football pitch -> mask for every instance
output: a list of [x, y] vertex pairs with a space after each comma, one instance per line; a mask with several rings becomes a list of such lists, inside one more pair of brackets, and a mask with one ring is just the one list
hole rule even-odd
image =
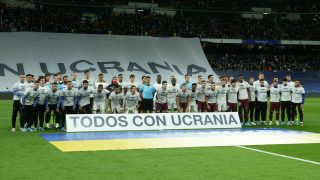
[[[11, 121], [12, 101], [8, 100], [0, 100], [1, 121], [0, 128], [0, 151], [1, 155], [0, 170], [0, 179], [119, 179], [311, 179], [320, 179], [320, 144], [263, 145], [199, 147], [150, 149], [128, 150], [94, 151], [63, 152], [44, 139], [40, 134], [53, 133], [62, 133], [55, 131], [50, 131], [46, 132], [42, 131], [24, 133], [18, 132], [11, 132]], [[320, 98], [307, 98], [304, 110], [305, 119], [303, 127], [297, 126], [280, 126], [277, 128], [283, 128], [298, 131], [303, 131], [316, 133], [320, 133]], [[258, 128], [268, 128], [271, 126], [258, 126]], [[278, 127], [273, 124], [273, 128]]]

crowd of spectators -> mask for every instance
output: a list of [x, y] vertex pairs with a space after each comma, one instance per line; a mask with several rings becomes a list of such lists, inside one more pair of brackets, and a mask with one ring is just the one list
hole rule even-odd
[[85, 13], [78, 10], [52, 9], [31, 9], [9, 8], [0, 8], [0, 31], [12, 32], [17, 31], [52, 32], [71, 33], [83, 33], [106, 34], [151, 36], [168, 37], [175, 36], [188, 37], [223, 38], [246, 39], [281, 39], [320, 40], [320, 18], [313, 21], [297, 21], [293, 22], [286, 20], [281, 20], [272, 14], [260, 20], [256, 19], [249, 19], [243, 18], [239, 15], [235, 14], [228, 14], [224, 16], [219, 15], [187, 15], [179, 13], [174, 16], [154, 14], [119, 14], [110, 12], [94, 13], [90, 12], [90, 17], [86, 16]]
[[320, 67], [320, 55], [287, 55], [255, 54], [222, 54], [224, 55], [218, 54], [206, 54], [209, 62], [214, 70], [218, 71], [235, 70], [241, 70], [246, 71], [255, 70], [278, 71], [301, 71], [305, 72], [310, 71], [319, 71]]

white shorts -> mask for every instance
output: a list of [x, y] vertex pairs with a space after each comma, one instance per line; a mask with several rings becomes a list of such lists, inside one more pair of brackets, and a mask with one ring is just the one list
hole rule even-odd
[[227, 108], [227, 103], [225, 102], [219, 102], [218, 100], [217, 104], [219, 113], [220, 112], [223, 111], [227, 111], [228, 107]]
[[194, 101], [194, 103], [189, 103], [189, 111], [192, 112], [197, 112], [197, 105]]
[[177, 109], [177, 106], [176, 101], [168, 101], [168, 110], [175, 109]]
[[99, 110], [101, 114], [104, 114], [105, 113], [105, 109], [106, 109], [105, 103], [93, 103], [93, 111], [95, 111]]

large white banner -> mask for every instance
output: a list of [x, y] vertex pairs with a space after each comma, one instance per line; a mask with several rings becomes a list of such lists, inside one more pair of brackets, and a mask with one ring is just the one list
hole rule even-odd
[[161, 113], [139, 114], [74, 114], [66, 116], [66, 132], [76, 132], [99, 131], [117, 131], [140, 130], [153, 130], [176, 129], [196, 129], [219, 128], [241, 128], [241, 125], [238, 113], [236, 112], [221, 112], [217, 113]]
[[37, 76], [47, 73], [54, 73], [61, 72], [69, 76], [73, 72], [80, 73], [79, 79], [82, 79], [82, 75], [85, 70], [91, 71], [92, 77], [96, 78], [99, 73], [104, 73], [107, 81], [111, 81], [112, 76], [118, 75], [120, 73], [124, 74], [125, 81], [129, 81], [129, 74], [135, 74], [139, 83], [141, 75], [145, 74], [152, 77], [151, 81], [155, 82], [155, 78], [157, 74], [161, 74], [164, 80], [168, 81], [170, 76], [175, 75], [180, 83], [183, 81], [183, 75], [189, 73], [194, 81], [200, 73], [206, 78], [206, 76], [212, 74], [217, 80], [217, 76], [213, 71], [206, 58], [198, 38], [164, 38], [133, 36], [96, 35], [86, 34], [42, 33], [24, 32], [6, 33], [4, 32], [0, 34], [0, 91], [7, 89], [12, 89], [13, 82], [17, 81], [19, 73], [31, 73]]

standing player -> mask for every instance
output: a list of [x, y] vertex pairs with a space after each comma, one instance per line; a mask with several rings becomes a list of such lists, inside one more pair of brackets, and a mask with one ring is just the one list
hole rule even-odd
[[187, 88], [187, 90], [191, 90], [192, 86], [192, 82], [190, 80], [190, 76], [187, 74], [184, 75], [185, 81], [181, 84], [180, 89], [182, 89], [182, 85], [183, 83], [186, 84]]
[[228, 86], [226, 84], [227, 82], [225, 78], [221, 79], [221, 84], [218, 89], [217, 100], [218, 110], [219, 112], [223, 112], [227, 111], [227, 100]]
[[207, 81], [203, 80], [201, 86], [197, 87], [196, 95], [196, 99], [197, 107], [198, 112], [207, 112], [206, 94], [206, 82]]
[[176, 84], [176, 79], [177, 78], [173, 77], [171, 79], [171, 83], [172, 84], [168, 85], [168, 94], [167, 98], [168, 104], [168, 109], [172, 112], [177, 110], [176, 97], [177, 99], [177, 92], [180, 88], [179, 85]]
[[56, 126], [54, 127], [58, 128], [60, 123], [61, 123], [60, 120], [61, 120], [59, 110], [59, 106], [58, 104], [60, 99], [61, 93], [62, 92], [58, 90], [58, 84], [57, 82], [53, 82], [52, 85], [52, 89], [50, 89], [47, 93], [46, 99], [45, 100], [46, 112], [45, 117], [46, 125], [46, 129], [49, 129], [50, 127], [51, 113], [53, 112], [54, 114]]
[[280, 87], [278, 85], [278, 81], [275, 79], [273, 79], [273, 83], [270, 88], [269, 90], [270, 94], [270, 102], [269, 119], [269, 125], [272, 125], [273, 123], [273, 119], [272, 121], [273, 115], [274, 110], [276, 114], [276, 125], [279, 125], [279, 119], [280, 101]]
[[80, 89], [81, 84], [77, 79], [77, 75], [74, 71], [71, 75], [71, 79], [73, 86], [73, 88], [77, 89], [76, 90]]
[[258, 125], [261, 117], [262, 124], [266, 125], [266, 121], [267, 105], [267, 100], [268, 86], [265, 86], [265, 82], [264, 79], [260, 79], [260, 85], [256, 86], [257, 100], [257, 109], [256, 109], [258, 117], [258, 118], [255, 120], [259, 122], [256, 122]]
[[162, 87], [157, 90], [156, 93], [156, 104], [155, 102], [156, 112], [158, 113], [163, 112], [167, 113], [168, 111], [168, 97], [169, 91], [167, 89], [167, 81], [162, 81]]
[[34, 127], [37, 128], [38, 122], [38, 118], [39, 120], [39, 126], [38, 130], [46, 130], [43, 127], [44, 123], [46, 107], [45, 106], [45, 99], [50, 89], [46, 86], [45, 82], [45, 78], [44, 76], [40, 76], [38, 79], [38, 80], [40, 83], [39, 90], [40, 94], [38, 104], [36, 107], [35, 112], [35, 118]]
[[[296, 109], [298, 108], [299, 113], [300, 125], [303, 126], [303, 109], [305, 97], [305, 91], [303, 87], [301, 86], [300, 81], [301, 80], [295, 80], [295, 85], [296, 86], [292, 87], [292, 96], [291, 100], [292, 104], [292, 114], [291, 123], [294, 124], [294, 120], [296, 115], [297, 115], [297, 111]], [[296, 120], [296, 125], [299, 125], [299, 122], [297, 121]]]
[[[228, 109], [229, 112], [237, 112], [238, 108], [237, 106], [238, 104], [238, 92], [239, 90], [237, 86], [236, 85], [236, 80], [234, 79], [232, 79], [230, 83], [231, 83], [231, 87], [230, 85], [227, 95], [227, 100], [228, 104], [227, 102], [229, 108]], [[242, 120], [242, 125], [244, 125], [243, 119], [239, 119]]]
[[27, 85], [26, 88], [31, 87], [32, 88], [34, 84], [33, 80], [34, 76], [35, 75], [29, 74], [26, 75], [26, 81], [27, 79], [26, 84]]
[[218, 90], [216, 87], [216, 86], [215, 82], [211, 82], [211, 87], [208, 91], [207, 89], [206, 96], [206, 102], [208, 109], [209, 112], [218, 112], [217, 102], [217, 98]]
[[109, 113], [118, 114], [122, 112], [123, 112], [123, 102], [124, 96], [122, 92], [121, 94], [120, 87], [122, 86], [116, 86], [114, 91], [112, 92], [111, 93], [109, 97]]
[[92, 92], [93, 88], [91, 86], [90, 88], [87, 80], [84, 80], [82, 86], [82, 87], [78, 92], [79, 108], [79, 112], [82, 114], [92, 114], [92, 110], [90, 102], [90, 97], [92, 96], [93, 98]]
[[29, 131], [33, 131], [36, 129], [31, 128], [32, 125], [35, 120], [34, 112], [39, 99], [40, 94], [39, 89], [39, 81], [35, 81], [37, 82], [34, 82], [33, 87], [28, 87], [25, 91], [23, 96], [21, 99], [21, 104], [23, 107], [24, 113], [23, 111], [24, 116], [23, 121], [24, 119], [27, 123], [27, 129], [22, 129], [22, 132]]
[[249, 106], [250, 92], [249, 85], [244, 79], [243, 75], [239, 75], [239, 80], [238, 85], [239, 89], [238, 93], [239, 105], [239, 114], [241, 122], [243, 122], [243, 118], [246, 126], [250, 126], [252, 125], [248, 122]]
[[[254, 81], [253, 85], [256, 90], [259, 85], [260, 87], [260, 80], [264, 79], [263, 80], [264, 80], [264, 87], [269, 87], [269, 84], [268, 83], [264, 78], [265, 78], [264, 73], [260, 72], [258, 75], [258, 80]], [[261, 121], [257, 121], [258, 115], [258, 110], [257, 112], [258, 107], [256, 106], [258, 106], [257, 99], [257, 93], [256, 96], [256, 105], [255, 110], [256, 108], [255, 115], [256, 122], [260, 122]]]
[[125, 112], [128, 114], [138, 113], [137, 109], [139, 101], [140, 101], [140, 96], [135, 85], [131, 85], [130, 87], [130, 91], [126, 93], [125, 97], [124, 108]]
[[99, 84], [97, 87], [97, 89], [94, 89], [92, 93], [93, 93], [93, 113], [96, 114], [99, 112], [101, 114], [105, 114], [106, 106], [106, 97], [109, 92], [103, 86], [103, 84]]
[[257, 117], [255, 116], [256, 106], [256, 101], [255, 88], [253, 84], [254, 83], [254, 79], [255, 78], [251, 77], [249, 79], [249, 85], [248, 85], [250, 93], [249, 111], [250, 121], [251, 125], [255, 126], [256, 124], [255, 125], [255, 120]]
[[25, 82], [25, 75], [23, 74], [19, 76], [19, 81], [15, 82], [13, 86], [13, 95], [14, 93], [13, 99], [13, 103], [12, 120], [12, 132], [16, 131], [16, 118], [19, 111], [20, 126], [20, 129], [24, 128], [23, 115], [21, 104], [21, 98], [23, 95], [27, 87], [27, 85]]
[[196, 83], [193, 83], [190, 91], [189, 92], [190, 96], [190, 100], [189, 107], [190, 112], [197, 112], [197, 106], [196, 101], [197, 97], [196, 93], [197, 85]]
[[135, 81], [135, 75], [133, 74], [132, 73], [129, 77], [129, 82], [125, 83], [124, 86], [124, 94], [126, 94], [128, 90], [129, 92], [130, 90], [132, 85], [133, 86], [134, 85], [137, 89], [137, 83]]
[[99, 85], [102, 85], [103, 89], [107, 89], [105, 88], [109, 85], [108, 84], [104, 79], [104, 76], [101, 72], [98, 76], [98, 82], [97, 80], [94, 84], [94, 87], [92, 88], [97, 89]]
[[146, 83], [140, 87], [140, 95], [142, 100], [141, 105], [142, 106], [141, 108], [142, 112], [146, 113], [147, 112], [149, 113], [153, 111], [153, 98], [156, 91], [154, 87], [155, 86], [150, 85], [150, 79], [151, 79], [148, 75], [146, 78]]
[[211, 88], [212, 82], [214, 82], [214, 80], [213, 75], [208, 75], [208, 80], [206, 84], [206, 90], [210, 90]]
[[67, 84], [67, 88], [64, 89], [61, 94], [60, 102], [58, 103], [60, 108], [61, 105], [62, 114], [61, 118], [61, 122], [60, 126], [61, 130], [64, 130], [65, 125], [66, 121], [66, 114], [72, 114], [75, 112], [76, 106], [78, 99], [78, 92], [77, 90], [73, 88], [73, 85], [71, 81], [68, 81]]
[[190, 97], [189, 93], [187, 89], [187, 84], [182, 84], [182, 88], [179, 90], [178, 91], [177, 96], [177, 100], [178, 112], [189, 112], [189, 109]]
[[121, 86], [121, 89], [124, 89], [123, 74], [118, 74], [118, 79], [117, 77], [118, 82], [118, 85]]
[[291, 114], [290, 110], [291, 104], [291, 87], [288, 83], [287, 79], [285, 77], [282, 82], [284, 83], [280, 86], [280, 90], [281, 96], [280, 98], [281, 102], [281, 125], [284, 125], [285, 123], [285, 113], [286, 113], [288, 121], [287, 120], [287, 125], [291, 125], [290, 118], [291, 120], [290, 114]]

